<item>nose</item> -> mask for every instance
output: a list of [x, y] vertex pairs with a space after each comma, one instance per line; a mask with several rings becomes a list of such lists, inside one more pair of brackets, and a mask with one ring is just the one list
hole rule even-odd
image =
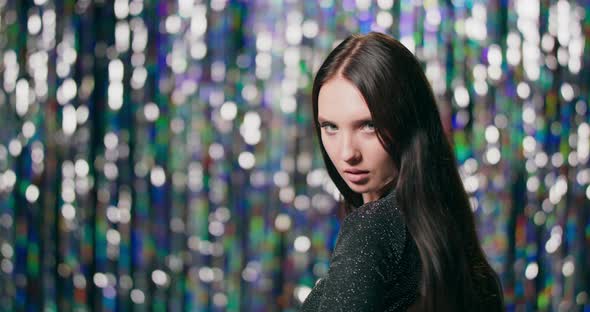
[[348, 163], [352, 163], [358, 161], [361, 155], [360, 151], [352, 135], [348, 134], [343, 134], [341, 143], [340, 156], [342, 160]]

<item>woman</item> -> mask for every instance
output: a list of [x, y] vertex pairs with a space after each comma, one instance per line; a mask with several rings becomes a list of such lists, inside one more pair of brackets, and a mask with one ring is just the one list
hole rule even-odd
[[457, 168], [455, 155], [443, 131], [434, 95], [418, 61], [400, 42], [386, 35], [373, 32], [367, 35], [354, 35], [347, 38], [332, 51], [319, 69], [314, 81], [312, 99], [315, 125], [327, 171], [344, 198], [346, 215], [342, 223], [327, 275], [316, 284], [302, 306], [301, 311], [474, 311], [503, 311], [502, 289], [497, 275], [488, 263], [478, 241], [473, 214]]

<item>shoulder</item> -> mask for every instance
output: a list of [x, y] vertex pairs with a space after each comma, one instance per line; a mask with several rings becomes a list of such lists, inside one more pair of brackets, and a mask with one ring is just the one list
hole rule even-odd
[[395, 189], [381, 199], [370, 202], [359, 207], [354, 210], [343, 220], [341, 232], [342, 239], [349, 239], [353, 241], [363, 240], [360, 246], [364, 245], [367, 247], [379, 247], [391, 252], [398, 258], [403, 251], [405, 244], [407, 233], [405, 224], [402, 213], [397, 203]]
[[362, 227], [364, 229], [377, 229], [381, 227], [396, 229], [401, 229], [405, 228], [405, 223], [400, 209], [398, 205], [395, 190], [393, 190], [385, 196], [377, 200], [365, 204], [357, 208], [347, 215], [343, 221], [343, 226], [358, 227]]

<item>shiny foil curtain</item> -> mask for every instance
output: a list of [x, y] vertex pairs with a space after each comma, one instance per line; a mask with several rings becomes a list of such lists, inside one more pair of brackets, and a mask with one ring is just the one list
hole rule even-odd
[[349, 34], [382, 31], [397, 38], [418, 56], [438, 98], [442, 121], [457, 153], [459, 168], [476, 215], [480, 239], [491, 264], [502, 278], [507, 311], [589, 311], [590, 173], [588, 166], [590, 135], [588, 104], [590, 15], [587, 1], [509, 0], [482, 1], [470, 0], [338, 0], [166, 1], [144, 0], [0, 0], [0, 311], [295, 311], [318, 279], [326, 274], [338, 227], [338, 192], [326, 174], [313, 131], [310, 94], [313, 75], [328, 52]]

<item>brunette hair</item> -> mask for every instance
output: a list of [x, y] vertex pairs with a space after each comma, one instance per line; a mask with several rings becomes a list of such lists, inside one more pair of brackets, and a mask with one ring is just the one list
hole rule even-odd
[[456, 158], [451, 145], [443, 130], [434, 94], [419, 61], [403, 44], [388, 35], [372, 32], [366, 35], [351, 35], [341, 42], [327, 57], [319, 69], [314, 80], [312, 95], [314, 123], [323, 158], [329, 175], [344, 198], [347, 213], [363, 204], [362, 195], [351, 190], [339, 174], [323, 146], [318, 118], [318, 95], [323, 84], [336, 77], [341, 77], [352, 83], [362, 94], [371, 113], [379, 140], [394, 162], [398, 173], [393, 187], [407, 227], [416, 244], [421, 261], [420, 311], [470, 311], [481, 306], [481, 281], [491, 280], [499, 304], [503, 304], [500, 284], [497, 276], [487, 261], [478, 239], [472, 209], [457, 168]]

